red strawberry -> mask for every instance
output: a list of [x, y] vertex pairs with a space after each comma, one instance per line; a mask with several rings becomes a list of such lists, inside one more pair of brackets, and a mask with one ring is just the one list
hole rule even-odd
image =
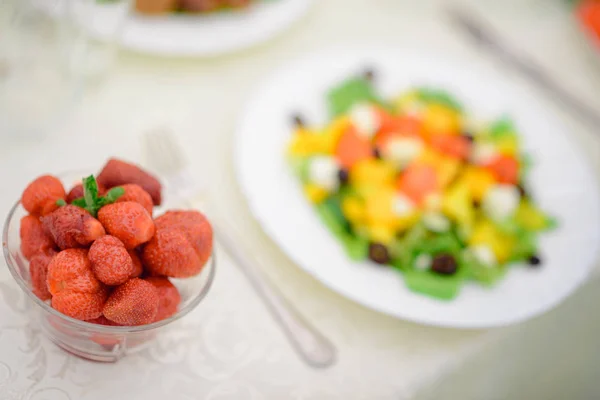
[[213, 233], [212, 228], [209, 222], [203, 214], [197, 211], [183, 211], [175, 210], [167, 212], [155, 220], [156, 229], [169, 228], [174, 228], [183, 232], [194, 247], [202, 264], [205, 264], [210, 257], [212, 252]]
[[97, 177], [97, 182], [104, 185], [107, 188], [133, 183], [142, 187], [145, 191], [149, 193], [152, 198], [155, 205], [161, 205], [161, 192], [162, 188], [160, 182], [152, 175], [135, 165], [117, 159], [111, 158]]
[[86, 293], [71, 291], [62, 291], [52, 297], [52, 307], [58, 311], [66, 315], [79, 320], [88, 320], [97, 318], [101, 316], [103, 308], [107, 298], [108, 292], [106, 288], [105, 288], [93, 293]]
[[44, 301], [52, 298], [52, 296], [48, 289], [47, 280], [48, 265], [49, 265], [52, 259], [57, 253], [52, 249], [46, 249], [45, 251], [41, 251], [35, 254], [31, 259], [29, 266], [32, 290], [34, 294]]
[[98, 280], [108, 285], [120, 285], [129, 279], [133, 272], [134, 268], [132, 259], [121, 241], [113, 236], [105, 235], [94, 242], [90, 248], [88, 255], [94, 274]]
[[24, 191], [22, 195], [21, 202], [23, 206], [29, 213], [34, 214], [45, 215], [53, 211], [57, 208], [56, 201], [65, 198], [65, 190], [60, 180], [54, 176], [44, 175], [31, 182]]
[[159, 298], [159, 305], [157, 314], [154, 321], [159, 321], [170, 317], [176, 313], [181, 300], [180, 294], [177, 288], [165, 277], [149, 277], [145, 280], [149, 282], [157, 289]]
[[181, 230], [173, 228], [163, 228], [158, 230], [153, 238], [144, 247], [142, 254], [142, 259], [147, 269], [152, 275], [167, 276], [181, 278], [189, 277], [199, 274], [205, 264], [200, 259], [197, 252], [186, 236]]
[[138, 278], [133, 278], [115, 289], [106, 302], [104, 306], [103, 313], [106, 318], [121, 325], [132, 326], [152, 323], [155, 319], [159, 305], [159, 299], [158, 292], [153, 284]]
[[49, 291], [53, 296], [63, 291], [69, 291], [85, 293], [94, 293], [99, 291], [103, 286], [93, 274], [92, 267], [87, 255], [88, 251], [84, 249], [68, 249], [56, 254], [48, 266], [48, 274], [47, 281]]
[[[66, 199], [67, 203], [71, 203], [74, 199], [80, 198], [84, 196], [84, 191], [83, 186], [80, 182], [72, 188], [68, 194]], [[101, 195], [105, 194], [106, 190], [103, 185], [99, 184], [98, 185], [98, 194]]]
[[131, 278], [135, 278], [141, 276], [144, 271], [142, 262], [136, 250], [128, 250], [128, 252], [132, 260], [133, 264], [133, 271], [131, 275], [130, 276]]
[[132, 249], [141, 244], [150, 240], [155, 233], [155, 227], [151, 217], [143, 206], [139, 203], [128, 201], [130, 202], [115, 203], [102, 207], [98, 213], [99, 220], [109, 233], [122, 241], [127, 249]]
[[108, 319], [103, 315], [100, 316], [100, 317], [93, 319], [87, 320], [86, 322], [100, 325], [109, 326], [120, 326], [120, 325]]
[[142, 205], [148, 212], [152, 217], [153, 209], [153, 201], [151, 196], [140, 186], [136, 184], [128, 184], [120, 186], [126, 191], [122, 196], [118, 198], [116, 202], [122, 202], [131, 201], [136, 202]]
[[102, 313], [102, 309], [108, 295], [108, 289], [96, 279], [91, 268], [91, 264], [87, 256], [88, 251], [84, 249], [68, 249], [62, 251], [53, 257], [48, 267], [47, 285], [52, 296], [52, 307], [66, 315], [76, 319], [87, 320], [99, 317]]
[[35, 253], [55, 248], [55, 244], [51, 237], [44, 230], [43, 225], [39, 217], [31, 215], [29, 215], [22, 218], [20, 224], [21, 250], [26, 259], [30, 259]]
[[80, 247], [84, 247], [88, 245], [98, 238], [104, 235], [105, 231], [101, 223], [90, 215], [86, 210], [72, 205], [67, 205], [60, 208], [48, 215], [42, 218], [43, 225], [47, 232], [49, 232], [57, 245], [62, 249]]

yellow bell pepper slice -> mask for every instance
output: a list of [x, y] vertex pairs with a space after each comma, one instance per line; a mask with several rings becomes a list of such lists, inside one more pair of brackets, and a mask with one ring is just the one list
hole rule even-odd
[[468, 242], [470, 246], [481, 245], [486, 245], [491, 248], [499, 263], [505, 263], [510, 258], [515, 242], [514, 238], [499, 231], [491, 221], [487, 219], [481, 219], [475, 226], [471, 236]]
[[424, 130], [430, 134], [437, 134], [441, 133], [446, 134], [458, 134], [460, 130], [460, 115], [454, 110], [439, 104], [433, 103], [428, 105], [425, 111], [423, 122]]
[[394, 229], [389, 226], [385, 224], [376, 224], [367, 226], [367, 232], [370, 239], [374, 242], [381, 243], [387, 245], [391, 244], [395, 238], [395, 233]]
[[375, 187], [386, 186], [392, 186], [395, 179], [395, 169], [393, 165], [387, 161], [376, 159], [368, 159], [357, 162], [350, 171], [350, 181], [352, 185], [359, 186], [371, 186]]
[[372, 191], [365, 199], [366, 214], [368, 225], [382, 224], [393, 228], [393, 222], [396, 217], [393, 211], [392, 204], [395, 192], [392, 186], [387, 187], [382, 187], [377, 190]]
[[472, 197], [468, 186], [463, 182], [459, 181], [452, 185], [443, 195], [442, 208], [442, 212], [459, 224], [467, 227], [472, 226], [475, 216], [475, 212], [472, 203]]
[[326, 189], [320, 186], [310, 183], [304, 185], [303, 189], [305, 194], [309, 201], [315, 204], [318, 204], [324, 201], [328, 197], [329, 193]]
[[469, 166], [465, 168], [463, 175], [460, 178], [468, 187], [472, 196], [475, 201], [481, 202], [488, 190], [492, 187], [495, 182], [495, 179], [492, 173], [486, 169], [478, 167]]
[[512, 135], [508, 135], [501, 138], [497, 139], [494, 143], [498, 151], [502, 154], [510, 156], [517, 156], [519, 148], [518, 138]]
[[342, 202], [342, 212], [347, 219], [354, 224], [358, 224], [363, 223], [366, 217], [366, 214], [364, 202], [356, 197], [345, 197]]

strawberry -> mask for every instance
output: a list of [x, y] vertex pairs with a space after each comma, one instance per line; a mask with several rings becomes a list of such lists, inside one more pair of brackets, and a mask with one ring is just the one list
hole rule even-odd
[[34, 294], [44, 301], [52, 298], [52, 296], [48, 289], [47, 280], [48, 265], [49, 265], [52, 259], [57, 253], [52, 249], [46, 249], [35, 254], [31, 259], [29, 266], [32, 290]]
[[150, 274], [182, 278], [189, 277], [199, 274], [204, 265], [194, 247], [190, 242], [185, 233], [178, 229], [174, 228], [162, 228], [157, 231], [155, 235], [144, 247], [142, 254], [142, 259], [147, 269]]
[[79, 320], [88, 320], [97, 318], [101, 316], [103, 308], [107, 298], [108, 292], [106, 288], [105, 288], [93, 293], [86, 293], [71, 291], [62, 291], [52, 297], [52, 307], [58, 311], [66, 315]]
[[[78, 198], [82, 198], [84, 195], [84, 191], [83, 186], [80, 182], [79, 184], [75, 185], [69, 192], [66, 199], [67, 203], [72, 203], [72, 201]], [[98, 185], [98, 194], [101, 196], [105, 194], [106, 190], [104, 186], [99, 184]]]
[[57, 200], [65, 198], [65, 190], [60, 180], [54, 176], [48, 175], [39, 177], [29, 184], [22, 194], [21, 203], [26, 210], [31, 214], [46, 215], [58, 208]]
[[71, 205], [65, 205], [48, 215], [42, 218], [42, 222], [46, 230], [52, 237], [55, 243], [62, 249], [80, 247], [84, 247], [88, 245], [98, 238], [104, 235], [105, 231], [101, 223], [90, 215], [88, 212], [81, 208]]
[[102, 314], [102, 309], [108, 295], [108, 289], [94, 276], [88, 256], [88, 251], [84, 249], [66, 249], [54, 256], [48, 266], [47, 283], [49, 291], [52, 295], [52, 307], [58, 311], [75, 319], [86, 320], [97, 318]]
[[98, 183], [103, 185], [107, 188], [133, 183], [142, 187], [145, 191], [149, 193], [152, 198], [155, 205], [161, 205], [161, 192], [162, 188], [160, 182], [152, 175], [135, 165], [113, 158], [107, 162], [97, 178]]
[[91, 264], [88, 258], [88, 251], [84, 249], [67, 249], [57, 253], [48, 266], [48, 275], [47, 280], [49, 292], [53, 295], [55, 295], [62, 291], [71, 291], [85, 293], [92, 293], [97, 292], [104, 286], [97, 279], [93, 273]]
[[103, 315], [100, 316], [100, 317], [88, 320], [86, 320], [86, 322], [94, 324], [102, 325], [107, 326], [120, 326], [120, 325], [108, 319]]
[[132, 249], [141, 244], [150, 240], [154, 234], [155, 230], [154, 222], [144, 207], [138, 203], [130, 201], [126, 202], [110, 204], [102, 207], [98, 213], [99, 220], [109, 233], [122, 241], [127, 249]]
[[44, 251], [55, 248], [55, 244], [51, 237], [45, 232], [43, 225], [39, 217], [31, 215], [29, 215], [22, 218], [20, 224], [21, 250], [25, 258], [29, 260], [36, 253], [40, 251]]
[[132, 326], [152, 323], [155, 319], [159, 305], [159, 298], [157, 289], [150, 283], [137, 277], [129, 280], [115, 289], [106, 302], [104, 306], [103, 313], [106, 318], [121, 325]]
[[157, 314], [155, 318], [155, 322], [168, 318], [175, 314], [181, 301], [181, 297], [177, 288], [165, 277], [149, 277], [145, 279], [149, 282], [157, 289], [159, 298], [159, 305]]
[[174, 228], [180, 230], [185, 234], [189, 241], [194, 247], [202, 264], [205, 264], [210, 257], [212, 252], [213, 233], [212, 228], [209, 222], [203, 214], [197, 211], [184, 211], [175, 210], [167, 212], [155, 220], [156, 229], [167, 228]]
[[122, 242], [114, 236], [106, 235], [94, 241], [89, 250], [88, 257], [91, 263], [94, 274], [98, 280], [108, 285], [119, 285], [127, 281], [134, 272], [134, 268], [132, 259]]
[[153, 209], [153, 201], [151, 196], [140, 186], [136, 184], [128, 184], [120, 186], [126, 191], [123, 195], [118, 198], [116, 202], [120, 202], [131, 201], [136, 202], [142, 205], [148, 212], [152, 217]]
[[131, 275], [130, 274], [130, 278], [134, 278], [138, 277], [142, 275], [144, 271], [144, 268], [142, 262], [138, 253], [136, 250], [128, 250], [128, 252], [132, 260], [133, 264], [133, 271]]

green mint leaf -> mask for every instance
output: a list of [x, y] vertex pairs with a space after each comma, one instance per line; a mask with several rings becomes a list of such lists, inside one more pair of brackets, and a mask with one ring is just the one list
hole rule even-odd
[[108, 191], [104, 197], [106, 198], [109, 203], [114, 203], [117, 199], [125, 194], [125, 190], [121, 187], [114, 187]]
[[121, 187], [115, 187], [111, 189], [106, 193], [106, 194], [98, 199], [98, 208], [100, 208], [106, 205], [111, 204], [117, 201], [118, 198], [125, 194], [125, 190]]
[[81, 197], [74, 200], [73, 200], [71, 204], [81, 208], [84, 208], [85, 210], [86, 206], [85, 199], [82, 197]]
[[56, 205], [60, 207], [65, 206], [67, 204], [64, 199], [59, 199], [56, 201]]
[[98, 200], [98, 187], [95, 179], [93, 175], [91, 175], [88, 177], [83, 179], [84, 197], [87, 209], [91, 212], [92, 209], [96, 208]]

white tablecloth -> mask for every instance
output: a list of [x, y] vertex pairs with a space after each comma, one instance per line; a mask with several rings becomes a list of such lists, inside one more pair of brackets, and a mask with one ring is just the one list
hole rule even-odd
[[[600, 330], [600, 318], [596, 310], [598, 282], [591, 282], [563, 305], [541, 317], [513, 327], [484, 331], [466, 331], [423, 327], [372, 312], [332, 292], [299, 269], [282, 254], [253, 221], [238, 190], [232, 170], [231, 140], [236, 119], [258, 80], [281, 63], [315, 50], [355, 43], [380, 43], [426, 50], [468, 61], [476, 68], [500, 68], [445, 22], [440, 1], [379, 0], [375, 1], [325, 0], [318, 2], [306, 19], [282, 36], [253, 50], [211, 60], [158, 59], [125, 53], [120, 64], [101, 86], [90, 88], [73, 114], [56, 133], [42, 140], [3, 139], [0, 148], [0, 214], [5, 214], [27, 182], [38, 174], [81, 168], [98, 168], [110, 154], [140, 161], [139, 136], [144, 130], [162, 125], [177, 132], [198, 175], [218, 198], [222, 212], [236, 228], [239, 240], [251, 249], [266, 273], [313, 323], [335, 343], [339, 351], [339, 363], [327, 370], [313, 370], [300, 362], [262, 304], [230, 259], [221, 251], [216, 281], [210, 295], [198, 308], [141, 354], [129, 356], [116, 364], [99, 364], [78, 359], [53, 346], [29, 323], [25, 311], [25, 298], [4, 267], [0, 269], [0, 400], [9, 399], [225, 399], [413, 399], [593, 398], [600, 390], [596, 384], [600, 355], [595, 339]], [[559, 0], [509, 0], [501, 2], [483, 1], [476, 4], [507, 38], [544, 63], [549, 70], [597, 107], [598, 76], [586, 58]], [[560, 115], [600, 172], [600, 135], [571, 119], [557, 107], [548, 102], [551, 111]], [[533, 90], [520, 77], [505, 72], [528, 90]]]

